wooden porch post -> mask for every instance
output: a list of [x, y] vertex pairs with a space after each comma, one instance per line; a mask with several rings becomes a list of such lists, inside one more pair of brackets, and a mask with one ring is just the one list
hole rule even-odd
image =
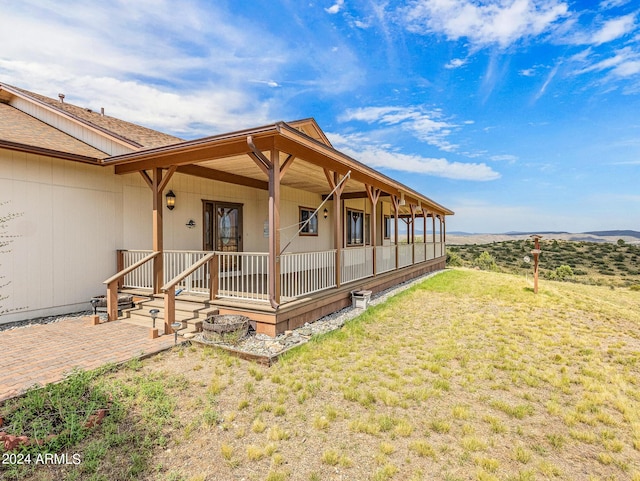
[[411, 233], [412, 255], [412, 265], [415, 264], [415, 214], [417, 206], [418, 205], [410, 204], [411, 220]]
[[[423, 224], [423, 241], [426, 250], [426, 231], [427, 219], [428, 214], [426, 210], [424, 209], [422, 210]], [[425, 249], [425, 257], [426, 255], [426, 251]]]
[[436, 241], [435, 232], [435, 213], [434, 211], [431, 215], [432, 219], [432, 241], [434, 244], [434, 256], [435, 254], [435, 245]]
[[443, 214], [442, 220], [443, 238], [442, 242], [446, 244], [446, 218]]
[[377, 203], [379, 199], [381, 191], [379, 189], [369, 185], [365, 185], [366, 191], [369, 199], [372, 205], [372, 219], [370, 229], [371, 227], [371, 244], [373, 248], [373, 275], [375, 276], [377, 273], [376, 255], [377, 233]]
[[271, 149], [271, 167], [269, 170], [269, 288], [274, 300], [276, 304], [280, 304], [281, 289], [280, 276], [280, 217], [279, 213], [280, 201], [280, 168], [279, 151], [275, 149]]
[[343, 231], [342, 227], [343, 223], [341, 219], [342, 215], [341, 202], [341, 195], [345, 186], [346, 182], [341, 183], [341, 176], [339, 173], [330, 171], [327, 169], [323, 169], [325, 176], [332, 191], [334, 191], [333, 197], [334, 205], [334, 246], [336, 250], [335, 265], [335, 275], [336, 287], [341, 286], [341, 254], [343, 238]]
[[394, 231], [395, 253], [395, 268], [397, 271], [399, 264], [399, 249], [398, 242], [399, 238], [398, 229], [398, 221], [400, 201], [398, 197], [394, 195], [392, 199], [394, 210]]
[[163, 284], [163, 212], [162, 191], [161, 187], [162, 179], [162, 168], [153, 168], [152, 186], [151, 184], [153, 199], [153, 251], [161, 253], [157, 256], [153, 259], [153, 293], [158, 295]]
[[281, 294], [280, 289], [280, 223], [279, 216], [281, 171], [283, 176], [285, 171], [290, 166], [294, 159], [291, 155], [286, 159], [281, 169], [280, 160], [279, 156], [280, 152], [271, 146], [269, 159], [262, 152], [254, 143], [252, 136], [247, 136], [247, 143], [251, 150], [250, 156], [256, 164], [268, 177], [269, 195], [268, 216], [269, 214], [269, 255], [268, 259], [269, 291], [269, 299], [271, 306], [275, 309], [279, 308]]
[[[121, 248], [116, 251], [116, 272], [121, 272], [124, 268], [124, 252]], [[124, 282], [124, 278], [118, 280], [117, 287], [117, 289], [121, 289], [123, 286]]]
[[218, 293], [219, 287], [218, 271], [219, 269], [219, 258], [217, 254], [210, 259], [209, 264], [209, 286], [210, 300], [215, 300]]

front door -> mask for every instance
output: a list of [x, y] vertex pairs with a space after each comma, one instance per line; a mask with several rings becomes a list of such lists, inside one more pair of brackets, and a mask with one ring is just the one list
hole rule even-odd
[[242, 252], [242, 204], [210, 201], [203, 201], [203, 250], [213, 250], [221, 252]]

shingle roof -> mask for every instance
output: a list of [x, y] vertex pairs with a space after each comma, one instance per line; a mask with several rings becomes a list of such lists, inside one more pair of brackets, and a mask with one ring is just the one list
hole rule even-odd
[[97, 159], [107, 158], [107, 154], [57, 129], [7, 104], [0, 102], [0, 140], [22, 145], [34, 147]]
[[77, 120], [81, 121], [117, 137], [132, 142], [137, 146], [141, 148], [148, 148], [157, 147], [174, 144], [182, 141], [182, 139], [138, 125], [83, 108], [66, 102], [61, 102], [48, 97], [6, 84], [0, 84], [0, 88], [8, 86], [8, 90], [13, 90], [37, 102], [43, 103], [50, 107], [73, 117]]

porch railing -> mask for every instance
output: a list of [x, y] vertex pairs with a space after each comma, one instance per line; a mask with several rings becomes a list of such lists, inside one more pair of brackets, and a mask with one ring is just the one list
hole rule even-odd
[[335, 263], [335, 250], [300, 253], [285, 253], [280, 257], [281, 281], [281, 296], [285, 299], [298, 297], [331, 288], [336, 286]]
[[[175, 288], [191, 293], [246, 300], [268, 302], [269, 290], [268, 253], [215, 252], [215, 262], [200, 262], [213, 253], [209, 251], [165, 251], [163, 255], [164, 271], [164, 284], [175, 280]], [[372, 259], [376, 259], [376, 275], [396, 269], [396, 248], [398, 256], [398, 269], [439, 257], [445, 253], [444, 243], [424, 243], [352, 248], [342, 249], [340, 279], [343, 284], [374, 276]], [[317, 252], [285, 253], [280, 258], [280, 289], [283, 302], [335, 287], [336, 281], [335, 250]], [[118, 286], [153, 290], [153, 266], [150, 260], [160, 254], [147, 250], [119, 251], [121, 272], [110, 280], [117, 279]], [[214, 279], [210, 279], [212, 267], [214, 271]], [[215, 292], [210, 291], [215, 285]], [[194, 269], [195, 264], [200, 264]]]
[[[123, 276], [122, 283], [124, 287], [147, 289], [153, 289], [153, 267], [152, 263], [144, 263]], [[122, 268], [129, 268], [154, 252], [150, 250], [126, 250], [124, 251], [119, 251], [122, 257]]]
[[377, 273], [383, 273], [392, 270], [396, 268], [396, 259], [395, 255], [396, 251], [396, 245], [390, 245], [388, 246], [377, 246], [375, 250], [376, 259], [376, 263]]
[[218, 296], [223, 297], [247, 300], [268, 301], [269, 291], [268, 253], [232, 252], [216, 252], [219, 257], [218, 268]]
[[398, 247], [398, 267], [400, 268], [408, 266], [413, 263], [412, 256], [413, 249], [411, 244], [399, 244]]
[[[182, 273], [201, 260], [212, 252], [206, 251], [164, 251], [164, 282], [166, 283], [178, 276]], [[199, 293], [207, 293], [209, 288], [209, 265], [205, 263], [193, 272], [182, 279], [176, 286], [177, 289], [181, 289], [186, 292]]]
[[358, 248], [352, 248], [341, 250], [341, 282], [344, 284], [357, 280], [373, 276], [373, 247], [362, 247]]

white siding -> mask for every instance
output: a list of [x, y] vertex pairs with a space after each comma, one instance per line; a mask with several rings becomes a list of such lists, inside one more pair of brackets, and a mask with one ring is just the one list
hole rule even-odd
[[10, 284], [2, 289], [2, 294], [10, 297], [1, 303], [6, 309], [27, 308], [19, 312], [3, 315], [0, 322], [87, 309], [89, 298], [104, 291], [102, 281], [114, 272], [115, 264], [114, 252], [122, 238], [122, 222], [119, 215], [122, 201], [121, 184], [109, 170], [73, 162], [0, 149], [0, 191], [7, 204], [2, 206], [3, 214], [14, 212], [23, 214], [6, 225], [6, 234], [16, 236], [9, 253], [0, 254], [0, 272]]

